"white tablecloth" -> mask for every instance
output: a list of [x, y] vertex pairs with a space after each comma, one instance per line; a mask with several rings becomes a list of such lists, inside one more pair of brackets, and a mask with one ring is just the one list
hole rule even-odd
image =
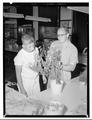
[[[53, 102], [58, 102], [62, 105], [64, 105], [67, 109], [65, 113], [64, 114], [67, 115], [86, 115], [87, 113], [87, 86], [79, 82], [78, 78], [74, 78], [76, 79], [72, 79], [70, 83], [67, 85], [65, 87], [63, 91], [60, 95], [53, 95], [50, 89], [44, 91], [37, 95], [32, 96], [28, 98], [27, 98], [23, 95], [11, 88], [6, 86], [5, 96], [5, 103], [6, 115], [45, 115], [44, 110], [45, 106], [49, 104], [50, 102], [55, 101]], [[60, 114], [62, 115], [62, 114], [64, 113]]]
[[83, 115], [87, 114], [87, 85], [84, 85], [84, 82], [80, 82], [79, 79], [79, 77], [75, 77], [77, 78], [72, 79], [70, 83], [68, 85], [67, 84], [63, 90], [63, 92], [59, 95], [53, 95], [50, 89], [46, 90], [42, 92], [38, 95], [35, 95], [31, 97], [37, 100], [39, 100], [43, 102], [43, 101], [46, 102], [54, 101], [58, 101], [63, 104], [67, 107], [67, 112], [64, 114], [68, 115], [77, 114], [75, 115], [79, 114], [77, 115]]

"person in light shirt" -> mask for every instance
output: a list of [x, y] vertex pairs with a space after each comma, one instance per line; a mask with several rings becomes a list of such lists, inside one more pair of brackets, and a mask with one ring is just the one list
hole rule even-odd
[[34, 42], [34, 38], [31, 36], [27, 34], [24, 34], [22, 37], [22, 48], [15, 57], [14, 59], [14, 63], [15, 67], [17, 80], [19, 91], [23, 94], [28, 97], [29, 96], [34, 95], [32, 94], [36, 94], [40, 92], [39, 77], [39, 76], [38, 72], [32, 69], [30, 69], [34, 66], [36, 66], [37, 62], [37, 58], [39, 54], [38, 51], [39, 50], [35, 47]]
[[49, 58], [51, 57], [49, 56], [55, 52], [53, 51], [60, 50], [61, 52], [61, 66], [62, 76], [61, 80], [63, 80], [66, 82], [64, 83], [69, 83], [71, 79], [71, 72], [74, 71], [75, 68], [77, 63], [78, 63], [78, 51], [76, 47], [72, 44], [69, 38], [69, 33], [68, 33], [66, 28], [62, 27], [63, 28], [59, 28], [57, 31], [57, 36], [58, 40], [53, 42], [51, 45], [49, 50], [48, 53]]

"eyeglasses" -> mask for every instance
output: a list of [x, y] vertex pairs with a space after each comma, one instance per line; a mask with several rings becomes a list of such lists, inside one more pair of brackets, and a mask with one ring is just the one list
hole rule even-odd
[[67, 34], [59, 34], [56, 36], [62, 36], [62, 37], [66, 35]]

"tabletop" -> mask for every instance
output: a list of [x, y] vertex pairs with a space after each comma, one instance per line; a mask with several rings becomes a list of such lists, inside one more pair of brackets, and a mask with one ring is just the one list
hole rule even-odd
[[[7, 86], [6, 85], [5, 96], [6, 96], [5, 99], [6, 107], [5, 105], [6, 111], [6, 115], [44, 115], [57, 114], [59, 113], [55, 111], [57, 109], [59, 110], [59, 106], [58, 108], [56, 108], [59, 102], [59, 105], [61, 105], [62, 109], [62, 112], [65, 107], [67, 108], [66, 111], [61, 113], [61, 115], [87, 115], [87, 85], [86, 85], [82, 82], [80, 82], [78, 77], [73, 79], [72, 79], [70, 83], [67, 85], [65, 87], [61, 93], [62, 94], [57, 95], [53, 95], [50, 89], [45, 90], [36, 95], [32, 96], [31, 96], [27, 98], [23, 95], [21, 94], [17, 91]], [[51, 102], [52, 103], [55, 105], [54, 110], [52, 113], [53, 109], [50, 107], [49, 107], [50, 111], [49, 113], [46, 113], [46, 110], [44, 110], [45, 108], [48, 109], [48, 105], [51, 106]], [[60, 116], [60, 113], [59, 114]]]
[[84, 82], [80, 82], [79, 79], [79, 77], [75, 77], [77, 78], [72, 79], [70, 83], [66, 85], [64, 89], [63, 90], [60, 95], [56, 95], [52, 94], [51, 89], [44, 90], [44, 91], [37, 95], [32, 96], [32, 98], [36, 99], [37, 100], [41, 100], [39, 101], [45, 102], [47, 103], [52, 101], [56, 101], [60, 103], [65, 105], [67, 108], [67, 110], [66, 115], [70, 115], [71, 113], [72, 112], [80, 106], [82, 106], [84, 103], [85, 105], [84, 104], [85, 108], [86, 111], [87, 107], [87, 84], [86, 86]]

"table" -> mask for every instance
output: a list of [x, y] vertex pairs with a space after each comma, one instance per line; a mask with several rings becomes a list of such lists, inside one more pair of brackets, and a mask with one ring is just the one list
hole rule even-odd
[[[50, 89], [44, 91], [37, 95], [32, 96], [32, 98], [37, 99], [35, 100], [39, 100], [43, 102], [43, 101], [46, 102], [54, 101], [58, 101], [65, 105], [66, 107], [67, 105], [67, 110], [66, 115], [76, 114], [74, 113], [73, 113], [76, 109], [84, 104], [86, 105], [83, 106], [86, 111], [87, 109], [87, 105], [86, 107], [87, 103], [87, 85], [84, 85], [84, 83], [79, 81], [79, 77], [77, 77], [71, 80], [71, 82], [67, 85], [66, 85], [62, 93], [60, 94], [62, 95], [57, 95], [57, 96], [52, 94]], [[84, 112], [87, 113], [87, 111]]]
[[84, 83], [79, 81], [79, 77], [72, 79], [70, 83], [67, 85], [65, 87], [63, 91], [60, 95], [53, 95], [50, 89], [45, 90], [40, 93], [33, 96], [27, 98], [23, 95], [16, 91], [8, 87], [5, 88], [7, 88], [5, 93], [6, 95], [6, 100], [5, 98], [6, 106], [6, 114], [8, 115], [46, 115], [44, 114], [43, 114], [44, 108], [44, 106], [48, 105], [51, 101], [55, 101], [58, 102], [67, 107], [67, 111], [63, 114], [66, 115], [87, 115], [87, 85], [84, 85]]

